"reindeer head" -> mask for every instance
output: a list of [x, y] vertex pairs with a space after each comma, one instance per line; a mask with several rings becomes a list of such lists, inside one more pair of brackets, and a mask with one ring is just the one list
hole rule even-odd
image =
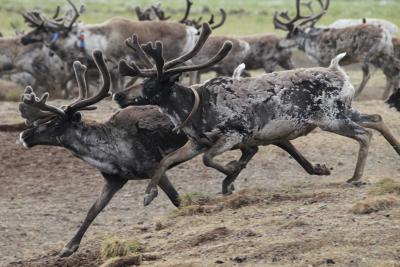
[[26, 23], [32, 28], [32, 31], [22, 36], [21, 41], [22, 45], [26, 45], [37, 42], [42, 42], [51, 45], [61, 38], [64, 38], [72, 31], [76, 21], [80, 15], [80, 13], [76, 7], [71, 1], [72, 0], [67, 0], [72, 8], [65, 13], [64, 18], [59, 18], [60, 8], [61, 7], [57, 6], [55, 13], [52, 18], [48, 18], [39, 11], [35, 10], [22, 13]]
[[[313, 27], [326, 12], [329, 6], [330, 0], [325, 0], [325, 4], [323, 4], [322, 0], [318, 0], [321, 9], [318, 14], [314, 14], [310, 3], [307, 4], [312, 14], [308, 16], [301, 15], [301, 0], [296, 0], [296, 14], [294, 18], [290, 18], [287, 11], [279, 13], [275, 12], [273, 16], [273, 22], [276, 29], [280, 29], [288, 32], [287, 39], [303, 38], [306, 30]], [[282, 21], [286, 19], [286, 22]]]
[[95, 50], [93, 53], [93, 58], [101, 74], [103, 81], [103, 85], [96, 95], [88, 98], [87, 93], [87, 85], [85, 75], [87, 68], [78, 61], [74, 62], [73, 66], [78, 84], [79, 90], [79, 96], [77, 100], [65, 107], [58, 107], [52, 106], [46, 103], [49, 95], [48, 93], [43, 94], [40, 98], [36, 96], [32, 88], [28, 86], [25, 91], [20, 104], [19, 109], [22, 117], [26, 119], [27, 129], [20, 134], [20, 141], [26, 147], [31, 147], [37, 145], [62, 145], [65, 140], [68, 140], [69, 133], [77, 127], [81, 120], [81, 116], [80, 111], [85, 110], [93, 110], [97, 108], [93, 105], [109, 95], [110, 83], [110, 75], [108, 71], [101, 51]]
[[[184, 55], [165, 63], [163, 56], [163, 47], [162, 43], [158, 41], [154, 44], [148, 43], [144, 45], [139, 45], [136, 35], [126, 40], [126, 44], [137, 53], [148, 68], [142, 69], [134, 62], [129, 63], [122, 59], [119, 64], [119, 71], [122, 76], [139, 77], [144, 78], [141, 90], [134, 99], [127, 100], [120, 92], [113, 97], [121, 106], [134, 105], [145, 105], [150, 104], [159, 105], [169, 97], [172, 88], [182, 74], [186, 72], [195, 71], [207, 68], [219, 62], [228, 54], [232, 47], [232, 43], [227, 40], [217, 54], [206, 62], [198, 65], [177, 66], [186, 62], [195, 56], [199, 52], [211, 33], [211, 27], [207, 23], [203, 24], [201, 33], [197, 42], [193, 49]], [[153, 65], [151, 60], [155, 61]]]

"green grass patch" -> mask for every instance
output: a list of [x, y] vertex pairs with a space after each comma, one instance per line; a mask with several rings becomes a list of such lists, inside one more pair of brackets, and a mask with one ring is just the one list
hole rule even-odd
[[400, 182], [389, 178], [385, 178], [376, 183], [370, 191], [371, 194], [378, 195], [393, 194], [400, 195]]
[[121, 257], [136, 254], [140, 254], [140, 252], [142, 252], [144, 248], [141, 243], [135, 240], [130, 240], [115, 236], [111, 236], [104, 239], [101, 246], [101, 254], [103, 258], [107, 259], [115, 257]]

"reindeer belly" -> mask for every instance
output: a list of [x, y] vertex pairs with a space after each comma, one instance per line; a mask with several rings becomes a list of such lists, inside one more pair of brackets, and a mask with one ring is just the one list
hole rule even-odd
[[281, 119], [276, 120], [269, 121], [264, 127], [257, 131], [254, 135], [249, 141], [250, 144], [255, 145], [262, 145], [274, 143], [281, 140], [290, 140], [307, 134], [315, 128], [315, 126], [310, 124], [303, 123], [299, 123], [298, 121], [287, 119], [289, 120]]

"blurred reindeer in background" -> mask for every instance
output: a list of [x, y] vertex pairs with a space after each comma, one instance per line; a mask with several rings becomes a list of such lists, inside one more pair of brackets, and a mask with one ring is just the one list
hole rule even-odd
[[319, 13], [307, 16], [301, 15], [300, 4], [300, 0], [296, 0], [296, 15], [292, 18], [289, 17], [288, 12], [275, 13], [273, 20], [276, 29], [280, 29], [288, 32], [287, 38], [293, 42], [312, 59], [318, 62], [321, 66], [325, 66], [329, 65], [330, 59], [340, 53], [346, 52], [346, 56], [343, 60], [344, 65], [356, 63], [361, 63], [363, 74], [363, 78], [355, 95], [360, 95], [370, 77], [370, 65], [383, 70], [387, 80], [387, 85], [383, 97], [386, 98], [390, 92], [392, 88], [397, 87], [400, 81], [400, 62], [394, 56], [392, 40], [391, 34], [384, 28], [369, 24], [360, 24], [343, 28], [315, 27], [315, 25], [326, 12], [329, 6], [329, 0], [324, 3], [320, 0], [318, 2], [321, 8]]
[[21, 39], [21, 43], [25, 45], [39, 42], [45, 44], [70, 66], [74, 60], [79, 60], [89, 67], [89, 69], [95, 69], [95, 63], [91, 60], [90, 55], [94, 49], [100, 49], [104, 52], [104, 56], [109, 67], [112, 78], [113, 92], [124, 87], [125, 81], [118, 73], [117, 68], [119, 59], [125, 58], [138, 59], [137, 53], [128, 51], [123, 41], [134, 33], [138, 35], [143, 42], [153, 41], [157, 39], [162, 39], [170, 49], [165, 55], [168, 58], [173, 58], [178, 54], [186, 51], [193, 46], [197, 38], [197, 31], [191, 27], [177, 23], [165, 21], [148, 21], [136, 22], [121, 18], [113, 18], [100, 24], [88, 25], [77, 23], [80, 13], [77, 7], [69, 0], [68, 1], [72, 8], [65, 13], [63, 18], [59, 17], [59, 8], [57, 8], [56, 13], [51, 19], [47, 17], [38, 11], [30, 11], [23, 13], [26, 22], [34, 30], [24, 35]]

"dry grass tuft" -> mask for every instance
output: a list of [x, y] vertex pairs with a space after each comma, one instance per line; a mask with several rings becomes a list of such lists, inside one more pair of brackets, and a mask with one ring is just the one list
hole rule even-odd
[[399, 201], [398, 198], [388, 195], [387, 196], [383, 196], [371, 198], [365, 200], [358, 203], [357, 203], [352, 207], [351, 212], [355, 214], [369, 214], [375, 212], [381, 211], [382, 210], [386, 210], [398, 205]]
[[181, 207], [183, 207], [195, 205], [202, 205], [210, 201], [210, 198], [201, 193], [197, 192], [193, 192], [184, 194], [180, 195]]
[[21, 98], [21, 92], [18, 90], [12, 90], [8, 91], [5, 95], [5, 100], [8, 101], [15, 102], [19, 102]]
[[376, 183], [373, 188], [369, 191], [371, 194], [378, 195], [393, 194], [400, 195], [400, 182], [389, 178], [385, 178]]
[[101, 247], [101, 254], [103, 258], [107, 259], [115, 257], [122, 257], [130, 255], [134, 255], [138, 253], [138, 252], [142, 252], [144, 248], [143, 247], [138, 241], [134, 240], [128, 240], [120, 238], [115, 236], [111, 236], [103, 240]]

